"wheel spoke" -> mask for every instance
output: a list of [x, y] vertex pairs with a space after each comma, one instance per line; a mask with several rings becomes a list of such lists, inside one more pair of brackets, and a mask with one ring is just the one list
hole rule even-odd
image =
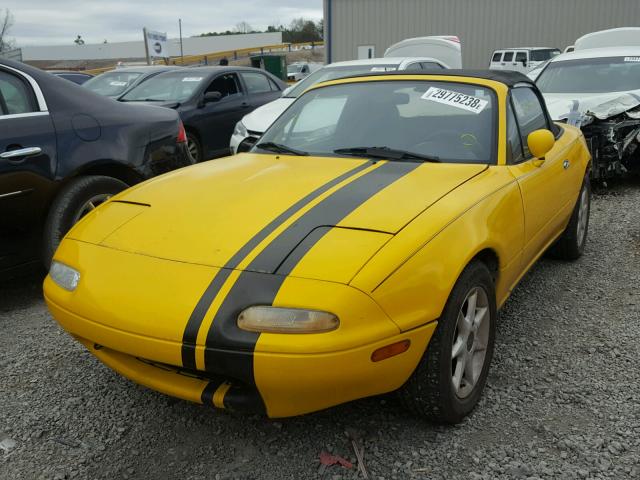
[[470, 331], [471, 331], [472, 325], [470, 318], [464, 315], [461, 310], [458, 317], [458, 325], [459, 335], [466, 339]]
[[475, 314], [477, 302], [477, 290], [474, 289], [473, 293], [468, 296], [467, 299], [467, 312], [466, 317], [470, 322], [473, 321]]
[[466, 346], [466, 342], [462, 336], [458, 336], [458, 337], [454, 344], [452, 348], [452, 356], [451, 354], [452, 359], [456, 359], [457, 358], [463, 353]]
[[488, 307], [479, 307], [476, 311], [473, 320], [472, 329], [475, 333], [479, 328], [486, 317], [488, 313]]
[[465, 368], [465, 359], [466, 358], [462, 357], [457, 360], [455, 371], [452, 380], [453, 386], [455, 391], [458, 392], [460, 391], [461, 385], [462, 380]]
[[467, 384], [471, 386], [471, 387], [475, 385], [477, 377], [475, 369], [476, 362], [474, 360], [474, 355], [470, 355], [465, 364], [464, 373], [463, 379], [466, 379]]

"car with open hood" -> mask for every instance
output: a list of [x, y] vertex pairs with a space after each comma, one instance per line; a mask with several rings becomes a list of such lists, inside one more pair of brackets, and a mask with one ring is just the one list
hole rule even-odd
[[80, 221], [62, 242], [44, 286], [45, 299], [55, 319], [96, 357], [123, 376], [164, 393], [209, 406], [266, 413], [270, 417], [296, 416], [356, 399], [398, 390], [410, 410], [438, 422], [458, 422], [476, 406], [484, 387], [494, 347], [497, 312], [524, 274], [550, 246], [560, 258], [575, 259], [581, 255], [586, 241], [589, 211], [588, 152], [579, 128], [552, 124], [536, 86], [520, 73], [446, 71], [441, 73], [387, 72], [325, 82], [312, 87], [276, 120], [251, 152], [183, 169], [133, 188], [114, 197]]
[[[640, 28], [627, 28], [589, 34], [577, 40], [575, 51], [553, 57], [536, 78], [537, 86], [543, 94], [550, 114], [554, 120], [565, 122], [582, 129], [593, 157], [592, 173], [594, 180], [602, 181], [632, 171], [640, 171]], [[594, 47], [598, 45], [609, 45], [614, 41], [629, 42], [629, 34], [634, 32], [637, 45]]]

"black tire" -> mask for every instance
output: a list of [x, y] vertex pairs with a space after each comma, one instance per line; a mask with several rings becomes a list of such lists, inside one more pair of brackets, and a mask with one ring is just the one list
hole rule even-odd
[[[550, 250], [551, 256], [563, 260], [575, 260], [582, 256], [587, 240], [589, 220], [591, 191], [589, 175], [586, 175], [584, 180], [570, 219], [566, 229]], [[580, 216], [581, 205], [583, 209], [583, 228], [580, 227], [581, 221]], [[582, 204], [584, 194], [586, 201], [586, 207]]]
[[89, 207], [87, 203], [94, 199], [100, 203], [109, 197], [118, 193], [127, 188], [128, 185], [117, 179], [105, 176], [82, 176], [69, 181], [61, 190], [53, 201], [45, 223], [43, 239], [43, 265], [48, 268], [55, 252], [64, 236], [81, 217], [85, 209]]
[[187, 147], [190, 155], [195, 163], [199, 163], [203, 160], [202, 147], [201, 143], [197, 135], [193, 132], [187, 130]]
[[[426, 351], [413, 374], [399, 392], [401, 401], [408, 410], [432, 422], [452, 424], [458, 423], [473, 410], [480, 398], [485, 385], [494, 348], [497, 314], [494, 283], [491, 273], [485, 264], [479, 261], [473, 261], [464, 270], [453, 288], [433, 336], [430, 341]], [[454, 361], [451, 354], [458, 335], [458, 316], [465, 304], [468, 294], [481, 288], [486, 295], [486, 305], [488, 309], [488, 317], [484, 317], [484, 322], [489, 321], [488, 327], [484, 327], [486, 346], [481, 370], [474, 385], [467, 385], [467, 393], [462, 399], [453, 387]], [[470, 342], [475, 345], [475, 335]], [[468, 348], [468, 342], [463, 342], [464, 347]]]

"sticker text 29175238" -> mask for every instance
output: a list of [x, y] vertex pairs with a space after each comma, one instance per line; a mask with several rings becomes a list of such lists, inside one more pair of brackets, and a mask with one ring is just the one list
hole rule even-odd
[[480, 98], [458, 92], [440, 88], [430, 87], [421, 98], [439, 103], [448, 105], [466, 110], [471, 112], [478, 113], [482, 112], [489, 102]]

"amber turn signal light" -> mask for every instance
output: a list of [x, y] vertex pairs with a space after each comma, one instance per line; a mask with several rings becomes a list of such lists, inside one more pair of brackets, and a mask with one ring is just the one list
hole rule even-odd
[[374, 351], [371, 356], [371, 359], [374, 363], [403, 353], [409, 349], [411, 341], [408, 339], [402, 341], [391, 344], [380, 348]]

